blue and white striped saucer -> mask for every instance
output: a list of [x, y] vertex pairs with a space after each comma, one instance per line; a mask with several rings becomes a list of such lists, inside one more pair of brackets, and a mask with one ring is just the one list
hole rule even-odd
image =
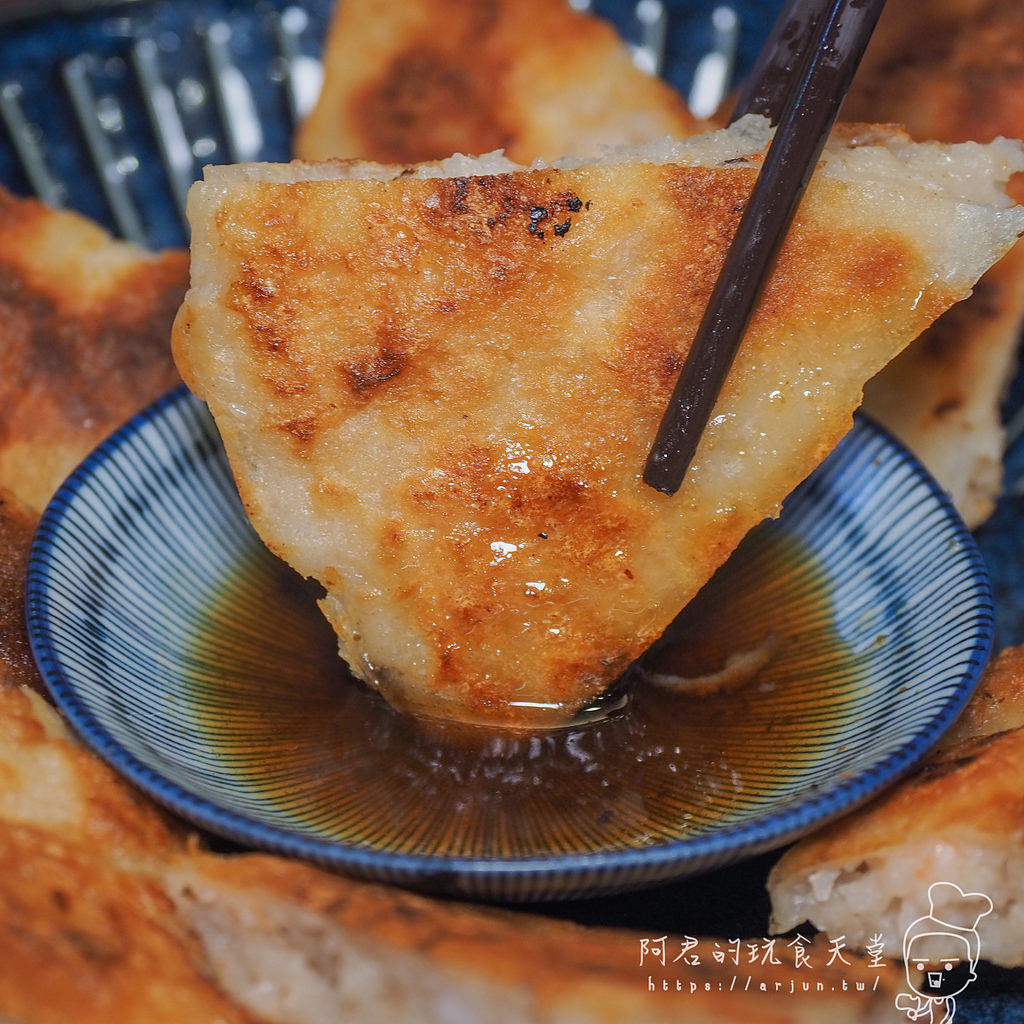
[[43, 674], [57, 702], [86, 743], [149, 795], [209, 832], [367, 878], [502, 901], [566, 898], [654, 885], [779, 846], [862, 803], [913, 766], [949, 726], [970, 695], [990, 650], [994, 614], [978, 550], [945, 497], [913, 458], [877, 428], [861, 419], [832, 456], [786, 503], [781, 519], [759, 526], [679, 620], [651, 666], [663, 674], [697, 675], [739, 650], [771, 650], [752, 683], [702, 698], [639, 682], [627, 706], [596, 722], [530, 737], [419, 721], [392, 711], [348, 677], [310, 590], [259, 543], [243, 512], [214, 427], [203, 406], [181, 389], [141, 414], [93, 453], [60, 490], [45, 513], [32, 552], [28, 583], [29, 633]]

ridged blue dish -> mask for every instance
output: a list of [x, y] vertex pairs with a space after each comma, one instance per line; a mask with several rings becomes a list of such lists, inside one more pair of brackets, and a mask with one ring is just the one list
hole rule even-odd
[[771, 658], [751, 682], [729, 693], [687, 697], [639, 679], [628, 706], [595, 723], [529, 736], [420, 722], [392, 711], [347, 675], [309, 588], [263, 548], [243, 513], [216, 431], [204, 407], [180, 389], [140, 415], [95, 451], [59, 491], [44, 515], [33, 549], [28, 580], [28, 618], [34, 652], [54, 697], [84, 741], [137, 786], [196, 825], [245, 845], [279, 851], [358, 876], [473, 897], [506, 901], [567, 898], [630, 889], [675, 879], [779, 846], [866, 801], [920, 759], [961, 710], [979, 676], [992, 642], [994, 612], [976, 546], [942, 493], [912, 457], [874, 425], [862, 419], [825, 464], [788, 499], [781, 518], [758, 527], [675, 625], [657, 660], [658, 671], [691, 674], [770, 638]]

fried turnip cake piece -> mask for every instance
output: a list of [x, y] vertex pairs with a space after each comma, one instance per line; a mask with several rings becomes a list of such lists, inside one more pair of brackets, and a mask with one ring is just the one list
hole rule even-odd
[[927, 914], [930, 883], [951, 882], [966, 892], [983, 892], [995, 903], [981, 926], [983, 958], [1006, 967], [1024, 966], [1024, 905], [1020, 898], [1020, 880], [1024, 873], [1024, 647], [1005, 650], [988, 668], [966, 712], [947, 741], [912, 776], [858, 812], [798, 843], [776, 864], [769, 878], [774, 928], [782, 932], [808, 921], [832, 936], [842, 935], [851, 948], [866, 949], [875, 934], [884, 934], [887, 955], [901, 956], [901, 941], [911, 921]]
[[950, 305], [1010, 246], [1024, 224], [998, 184], [1021, 164], [1020, 145], [914, 146], [898, 133], [859, 147], [849, 132], [829, 150], [802, 207], [682, 489], [671, 499], [641, 483], [643, 462], [753, 182], [769, 135], [756, 117], [720, 133], [618, 154], [594, 163], [515, 171], [489, 159], [401, 169], [339, 163], [211, 168], [190, 195], [193, 283], [174, 327], [178, 369], [218, 422], [247, 511], [267, 545], [328, 591], [322, 604], [352, 670], [399, 706], [439, 715], [508, 723], [559, 721], [607, 687], [661, 632], [757, 522], [770, 515], [848, 430], [865, 381]]
[[38, 515], [62, 480], [89, 451], [133, 414], [179, 382], [170, 353], [170, 325], [187, 285], [189, 259], [183, 250], [156, 254], [112, 237], [97, 224], [73, 212], [52, 210], [36, 200], [17, 198], [0, 188], [0, 484]]
[[[1024, 246], [1018, 245], [981, 279], [974, 295], [945, 316], [867, 387], [864, 407], [917, 453], [951, 496], [968, 525], [974, 526], [988, 518], [1002, 489], [1002, 458], [1005, 441], [1000, 412], [1006, 386], [1015, 368], [1024, 315]], [[915, 139], [954, 143], [1024, 136], [1024, 7], [1014, 0], [890, 0], [844, 106], [844, 117], [901, 123]], [[1010, 195], [1024, 201], [1024, 175], [1010, 182]]]
[[346, 157], [404, 163], [445, 158], [453, 153], [480, 154], [502, 148], [511, 159], [527, 164], [538, 158], [553, 159], [568, 153], [592, 155], [600, 145], [647, 142], [664, 136], [685, 137], [702, 129], [672, 87], [636, 67], [627, 48], [609, 23], [573, 10], [565, 0], [402, 0], [345, 0], [336, 7], [324, 52], [325, 77], [318, 102], [296, 136], [295, 153], [310, 160]]
[[881, 1024], [903, 1020], [893, 1007], [901, 976], [898, 965], [848, 955], [838, 960], [816, 942], [804, 946], [805, 966], [780, 941], [777, 953], [750, 961], [745, 948], [738, 984], [736, 962], [722, 951], [729, 943], [683, 936], [645, 937], [627, 929], [589, 928], [533, 915], [432, 900], [411, 893], [354, 883], [304, 866], [260, 855], [191, 857], [167, 870], [168, 889], [181, 915], [208, 950], [218, 981], [241, 1005], [282, 1024], [313, 1024], [337, 1020], [464, 1024], [485, 1020], [501, 1024], [672, 1024], [682, 1019], [692, 1024]]
[[179, 920], [159, 878], [167, 863], [185, 851], [184, 835], [169, 825], [158, 810], [127, 787], [105, 764], [75, 743], [54, 710], [36, 692], [11, 683], [3, 654], [0, 650], [0, 887], [0, 1020], [14, 1024], [110, 1024], [113, 1020], [129, 1024], [257, 1024], [257, 1018], [235, 1006], [209, 978], [203, 948], [186, 923]]

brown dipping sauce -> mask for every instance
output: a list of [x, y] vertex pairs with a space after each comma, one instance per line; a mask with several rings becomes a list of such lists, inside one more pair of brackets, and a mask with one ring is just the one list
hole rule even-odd
[[849, 700], [859, 684], [856, 665], [834, 635], [827, 582], [789, 538], [771, 532], [744, 547], [679, 618], [648, 659], [659, 671], [701, 676], [720, 668], [731, 652], [755, 647], [772, 635], [772, 655], [753, 677], [720, 693], [695, 698], [652, 683], [634, 668], [629, 678], [628, 698], [614, 699], [585, 721], [548, 731], [520, 732], [418, 718], [396, 711], [352, 677], [337, 656], [334, 635], [314, 604], [315, 595], [286, 568], [273, 564], [251, 622], [238, 618], [239, 594], [223, 594], [213, 608], [195, 650], [220, 668], [204, 683], [200, 727], [229, 771], [240, 773], [283, 820], [331, 839], [406, 854], [502, 859], [638, 848], [719, 828], [793, 796], [794, 781], [831, 742], [836, 705]]

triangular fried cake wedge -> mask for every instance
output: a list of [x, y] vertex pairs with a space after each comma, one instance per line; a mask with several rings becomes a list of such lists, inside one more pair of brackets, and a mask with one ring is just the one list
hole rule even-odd
[[171, 359], [169, 340], [171, 322], [186, 290], [189, 258], [182, 250], [157, 254], [110, 236], [103, 228], [75, 212], [54, 210], [35, 200], [19, 198], [0, 188], [0, 484], [38, 515], [57, 487], [87, 452], [133, 414], [180, 382]]
[[352, 670], [400, 706], [447, 716], [511, 723], [559, 720], [607, 687], [659, 634], [757, 522], [770, 515], [847, 431], [867, 379], [970, 287], [1024, 228], [1024, 211], [1010, 207], [997, 182], [1021, 165], [1020, 145], [916, 146], [872, 131], [873, 144], [834, 143], [807, 195], [682, 489], [671, 499], [640, 482], [643, 462], [750, 190], [768, 137], [762, 121], [747, 118], [730, 130], [579, 166], [503, 171], [490, 160], [401, 169], [342, 164], [211, 168], [190, 195], [193, 284], [175, 324], [175, 355], [184, 378], [214, 413], [250, 517], [269, 546], [328, 590], [323, 606]]
[[[974, 295], [942, 319], [866, 388], [865, 408], [913, 449], [949, 492], [968, 525], [975, 526], [988, 518], [1002, 489], [1003, 428], [1000, 412], [1007, 384], [1015, 368], [1024, 314], [1024, 246], [1018, 245], [981, 279]], [[1024, 6], [1015, 0], [889, 0], [844, 106], [844, 116], [903, 124], [913, 138], [947, 143], [1024, 136]], [[1024, 201], [1024, 175], [1012, 180], [1009, 194]]]
[[565, 0], [429, 0], [345, 0], [337, 5], [324, 49], [324, 81], [317, 104], [300, 128], [295, 141], [295, 155], [314, 161], [343, 156], [402, 163], [446, 158], [453, 153], [480, 154], [502, 148], [511, 159], [527, 164], [538, 158], [553, 159], [568, 153], [591, 155], [599, 145], [647, 142], [665, 136], [684, 137], [701, 128], [672, 87], [636, 67], [627, 48], [608, 22], [573, 10]]

